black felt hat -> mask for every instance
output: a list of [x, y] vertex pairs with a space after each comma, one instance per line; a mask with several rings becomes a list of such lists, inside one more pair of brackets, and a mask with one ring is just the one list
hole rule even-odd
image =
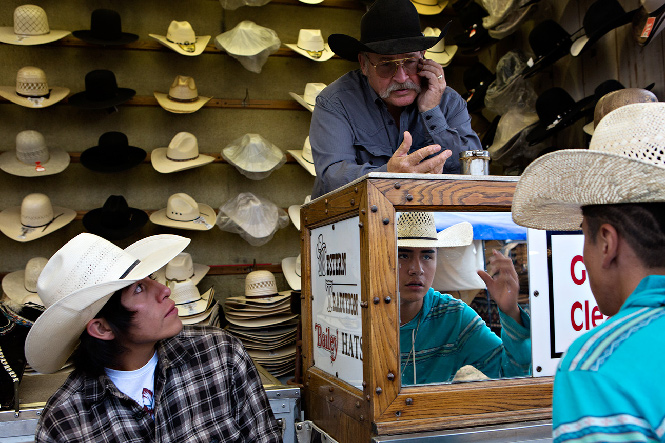
[[129, 146], [127, 137], [124, 133], [118, 132], [108, 132], [101, 135], [99, 139], [98, 146], [92, 147], [81, 153], [80, 159], [80, 163], [92, 170], [100, 172], [116, 172], [125, 170], [137, 165], [143, 161], [147, 154], [143, 149], [133, 146]]
[[593, 94], [576, 102], [567, 91], [558, 87], [553, 87], [543, 92], [536, 100], [536, 111], [540, 120], [525, 138], [531, 147], [574, 123], [584, 116], [585, 112], [589, 111], [594, 98]]
[[558, 23], [553, 20], [546, 20], [535, 26], [529, 35], [529, 42], [532, 50], [536, 57], [532, 65], [524, 70], [523, 74], [525, 78], [531, 77], [569, 53], [572, 44], [571, 35], [566, 32]]
[[477, 51], [484, 46], [496, 40], [492, 39], [489, 35], [487, 30], [482, 25], [483, 18], [489, 15], [486, 10], [482, 8], [479, 4], [473, 2], [458, 10], [456, 9], [461, 26], [465, 30], [461, 33], [453, 37], [454, 44], [458, 45], [461, 51], [468, 53]]
[[408, 0], [377, 0], [361, 18], [361, 36], [359, 40], [344, 34], [333, 34], [329, 36], [328, 43], [333, 52], [343, 58], [353, 61], [357, 61], [358, 52], [366, 52], [390, 55], [421, 51], [427, 50], [444, 38], [450, 26], [450, 22], [443, 27], [439, 37], [425, 37], [421, 31], [418, 13], [414, 5]]
[[73, 106], [88, 109], [103, 109], [112, 107], [120, 104], [132, 98], [136, 92], [132, 89], [118, 87], [114, 73], [108, 70], [94, 70], [85, 75], [85, 91], [74, 94], [68, 99], [68, 103]]
[[121, 195], [110, 195], [102, 207], [88, 211], [82, 218], [82, 222], [84, 226], [89, 232], [100, 236], [109, 240], [120, 240], [128, 237], [136, 232], [148, 222], [148, 216], [145, 211], [138, 209], [129, 207], [125, 198]]
[[139, 38], [137, 34], [122, 32], [120, 15], [116, 11], [107, 9], [97, 9], [91, 12], [91, 21], [90, 30], [81, 30], [73, 31], [71, 34], [80, 39], [92, 44], [108, 46], [115, 45], [124, 45], [135, 41]]
[[571, 47], [570, 52], [573, 56], [577, 56], [595, 44], [600, 38], [613, 29], [627, 24], [632, 21], [633, 17], [640, 9], [637, 9], [627, 12], [623, 8], [617, 0], [597, 0], [588, 8], [583, 19], [583, 26], [585, 34], [574, 41]]
[[496, 75], [491, 73], [487, 67], [481, 63], [477, 62], [468, 68], [463, 74], [463, 82], [468, 92], [463, 95], [463, 97], [467, 103], [467, 108], [469, 112], [476, 112], [484, 107], [484, 101], [487, 90], [491, 83], [496, 79]]

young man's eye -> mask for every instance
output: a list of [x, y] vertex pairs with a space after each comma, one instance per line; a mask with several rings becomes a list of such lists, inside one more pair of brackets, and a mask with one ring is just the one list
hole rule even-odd
[[407, 259], [408, 257], [409, 256], [405, 253], [398, 253], [398, 259]]
[[141, 293], [145, 289], [143, 285], [144, 284], [138, 284], [135, 290], [136, 293]]

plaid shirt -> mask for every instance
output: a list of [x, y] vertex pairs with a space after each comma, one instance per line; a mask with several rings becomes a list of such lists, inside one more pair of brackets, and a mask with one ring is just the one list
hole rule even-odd
[[216, 328], [193, 326], [185, 326], [182, 332], [173, 338], [160, 341], [157, 346], [159, 361], [155, 375], [155, 416], [154, 420], [133, 400], [118, 390], [106, 375], [92, 378], [75, 371], [49, 400], [42, 414], [36, 430], [36, 442], [174, 442], [281, 442], [281, 432], [272, 412], [256, 368], [239, 340]]

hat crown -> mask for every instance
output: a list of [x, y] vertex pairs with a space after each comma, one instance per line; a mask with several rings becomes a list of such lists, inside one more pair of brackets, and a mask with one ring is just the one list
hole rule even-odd
[[623, 8], [617, 0], [598, 0], [591, 4], [583, 17], [583, 26], [587, 36], [593, 33], [601, 31], [611, 25], [613, 21], [623, 16], [625, 12]]
[[[437, 37], [441, 34], [441, 30], [438, 28], [426, 27], [423, 31], [423, 35], [426, 37]], [[444, 52], [445, 48], [445, 40], [441, 39], [432, 47], [428, 49], [428, 51], [437, 53]]]
[[120, 38], [122, 34], [121, 27], [121, 18], [118, 12], [108, 9], [97, 9], [91, 12], [91, 23], [90, 28], [92, 35], [98, 38], [106, 40], [116, 40]]
[[245, 285], [245, 295], [249, 297], [256, 296], [268, 296], [278, 293], [275, 277], [270, 271], [264, 270], [252, 271], [246, 276]]
[[169, 160], [189, 160], [197, 158], [199, 154], [199, 150], [197, 138], [192, 134], [188, 132], [180, 132], [174, 136], [168, 146], [166, 155]]
[[101, 135], [98, 142], [98, 147], [102, 153], [106, 153], [111, 158], [116, 158], [129, 148], [128, 138], [123, 132], [111, 131]]
[[106, 200], [102, 208], [102, 213], [101, 222], [105, 227], [112, 228], [118, 228], [123, 227], [130, 223], [132, 214], [125, 198], [121, 195], [111, 195]]
[[650, 90], [635, 88], [627, 88], [609, 92], [601, 97], [595, 107], [594, 114], [594, 125], [598, 125], [600, 121], [605, 115], [618, 108], [629, 104], [646, 103], [653, 103], [658, 102], [657, 97]]
[[42, 35], [50, 33], [50, 30], [46, 13], [44, 9], [35, 5], [23, 5], [17, 7], [14, 12], [14, 33], [20, 35]]
[[194, 78], [187, 76], [178, 75], [174, 80], [170, 88], [169, 93], [169, 97], [179, 100], [194, 100], [198, 98], [198, 93]]
[[168, 41], [181, 45], [194, 45], [196, 42], [196, 36], [194, 31], [191, 25], [188, 21], [177, 21], [173, 20], [170, 24], [168, 28], [166, 37]]
[[547, 123], [551, 123], [571, 110], [575, 106], [575, 101], [568, 92], [561, 88], [557, 87], [553, 87], [543, 92], [536, 100], [536, 111], [541, 121]]
[[49, 152], [44, 138], [42, 134], [33, 130], [26, 130], [18, 133], [16, 137], [16, 155], [18, 160], [23, 163], [29, 165], [33, 165], [38, 162], [45, 163], [49, 161]]
[[28, 292], [35, 293], [37, 292], [37, 282], [38, 278], [46, 264], [49, 259], [42, 257], [32, 257], [26, 264], [24, 276], [24, 284], [25, 288]]
[[193, 277], [194, 275], [194, 268], [193, 261], [189, 253], [180, 253], [170, 261], [167, 264], [165, 270], [165, 276], [167, 280], [178, 281], [184, 281]]
[[561, 26], [561, 25], [553, 20], [545, 20], [536, 26], [529, 35], [529, 43], [533, 51], [537, 57], [541, 57], [547, 55], [557, 47], [565, 45], [568, 50], [572, 44], [570, 36]]
[[176, 305], [182, 305], [194, 302], [201, 299], [201, 295], [196, 285], [190, 280], [187, 280], [183, 282], [175, 282], [170, 285], [171, 291], [170, 298], [174, 301]]
[[228, 145], [223, 151], [224, 155], [236, 166], [245, 171], [252, 172], [264, 172], [274, 167], [283, 159], [284, 155], [280, 149], [259, 134], [250, 133], [244, 135], [241, 139], [239, 143]]
[[46, 80], [45, 72], [40, 68], [29, 66], [27, 66], [22, 68], [17, 72], [16, 91], [19, 94], [31, 97], [39, 97], [47, 95], [49, 92], [48, 84]]
[[299, 34], [297, 45], [300, 48], [307, 51], [323, 51], [325, 48], [324, 41], [320, 29], [300, 29]]
[[304, 160], [310, 163], [313, 163], [312, 149], [311, 146], [309, 136], [307, 136], [304, 143], [302, 152], [302, 156]]
[[183, 193], [177, 193], [170, 196], [167, 202], [166, 215], [170, 219], [178, 221], [192, 221], [200, 216], [199, 205], [190, 195]]
[[437, 240], [437, 235], [435, 223], [432, 213], [426, 212], [405, 212], [400, 215], [397, 224], [397, 239], [404, 239]]
[[116, 78], [113, 72], [109, 70], [93, 70], [86, 74], [85, 79], [85, 95], [89, 101], [103, 101], [114, 97], [117, 95], [118, 89]]
[[39, 193], [34, 193], [28, 195], [23, 199], [20, 212], [20, 218], [22, 226], [31, 227], [38, 227], [43, 226], [50, 222], [54, 217], [51, 201], [47, 195]]
[[304, 95], [304, 99], [309, 105], [314, 106], [316, 102], [316, 98], [320, 93], [327, 85], [323, 83], [307, 83], [305, 87]]
[[485, 65], [480, 62], [473, 65], [464, 72], [463, 77], [463, 82], [467, 90], [470, 91], [480, 86], [488, 86], [494, 81], [496, 77]]
[[360, 42], [364, 44], [396, 39], [419, 37], [422, 35], [418, 13], [414, 5], [408, 0], [376, 0], [365, 14], [361, 17], [361, 37]]

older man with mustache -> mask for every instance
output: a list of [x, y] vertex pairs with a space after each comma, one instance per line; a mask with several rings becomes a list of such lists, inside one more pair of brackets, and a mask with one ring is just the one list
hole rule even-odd
[[426, 37], [422, 35], [417, 11], [409, 0], [377, 0], [361, 20], [361, 40], [342, 34], [332, 34], [327, 42], [338, 56], [360, 63], [360, 69], [349, 72], [325, 88], [317, 97], [310, 128], [310, 140], [317, 177], [312, 194], [314, 199], [371, 172], [440, 173], [460, 173], [459, 155], [461, 151], [482, 149], [477, 134], [472, 130], [466, 104], [459, 94], [447, 86], [441, 65], [424, 57], [425, 51], [445, 36], [448, 26], [436, 37]]

